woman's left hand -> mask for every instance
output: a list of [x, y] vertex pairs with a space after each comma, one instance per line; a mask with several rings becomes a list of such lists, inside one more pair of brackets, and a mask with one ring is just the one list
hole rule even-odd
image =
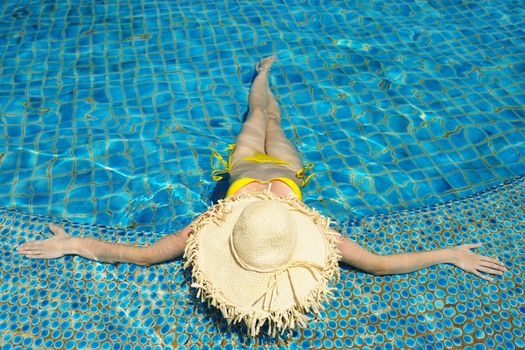
[[469, 249], [480, 247], [482, 243], [478, 243], [474, 244], [465, 244], [452, 248], [453, 256], [453, 264], [458, 267], [466, 271], [474, 274], [482, 278], [490, 281], [494, 281], [494, 279], [485, 275], [482, 275], [481, 272], [492, 274], [496, 274], [503, 275], [507, 270], [502, 262], [495, 258], [479, 255], [473, 252]]

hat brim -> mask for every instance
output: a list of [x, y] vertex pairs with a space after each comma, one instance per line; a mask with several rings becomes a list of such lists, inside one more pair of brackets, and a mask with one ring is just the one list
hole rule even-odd
[[[260, 193], [231, 197], [215, 205], [195, 222], [192, 228], [192, 234], [187, 244], [185, 254], [187, 266], [191, 266], [192, 270], [193, 287], [197, 288], [200, 297], [221, 310], [225, 318], [230, 322], [245, 322], [251, 335], [257, 334], [262, 325], [267, 322], [272, 334], [278, 328], [282, 329], [305, 323], [307, 319], [307, 312], [320, 310], [322, 302], [329, 293], [329, 281], [338, 276], [338, 255], [336, 247], [336, 232], [329, 228], [329, 220], [307, 207], [301, 201], [280, 198], [268, 192]], [[246, 206], [256, 201], [275, 200], [285, 204], [289, 208], [291, 217], [295, 222], [298, 234], [297, 247], [292, 260], [322, 266], [321, 271], [313, 271], [311, 269], [296, 267], [283, 272], [288, 275], [284, 278], [278, 278], [270, 307], [264, 306], [265, 294], [275, 277], [273, 272], [256, 272], [246, 270], [238, 264], [231, 252], [229, 241], [234, 225]]]

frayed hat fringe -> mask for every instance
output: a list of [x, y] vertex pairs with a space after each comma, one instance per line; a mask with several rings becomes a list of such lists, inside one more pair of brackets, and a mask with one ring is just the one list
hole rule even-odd
[[235, 324], [243, 322], [247, 327], [249, 336], [258, 336], [263, 325], [268, 324], [268, 334], [272, 336], [282, 333], [288, 328], [305, 327], [311, 318], [306, 314], [312, 312], [317, 314], [324, 308], [323, 303], [334, 293], [329, 285], [332, 280], [338, 280], [340, 273], [338, 262], [340, 258], [337, 247], [337, 240], [340, 235], [329, 227], [331, 220], [324, 217], [314, 209], [309, 208], [301, 202], [292, 198], [283, 199], [268, 192], [252, 194], [243, 194], [228, 198], [220, 201], [197, 219], [192, 225], [192, 232], [197, 232], [204, 226], [212, 222], [218, 225], [224, 220], [225, 215], [230, 212], [233, 203], [254, 198], [267, 199], [275, 199], [288, 204], [294, 209], [302, 212], [310, 217], [320, 228], [328, 248], [328, 253], [325, 266], [320, 274], [316, 285], [299, 304], [285, 310], [266, 312], [247, 310], [241, 309], [225, 298], [221, 291], [215, 288], [209, 279], [201, 269], [198, 257], [199, 245], [196, 233], [192, 234], [188, 239], [184, 255], [185, 261], [184, 268], [191, 267], [192, 279], [191, 287], [196, 289], [197, 298], [218, 309], [229, 324]]

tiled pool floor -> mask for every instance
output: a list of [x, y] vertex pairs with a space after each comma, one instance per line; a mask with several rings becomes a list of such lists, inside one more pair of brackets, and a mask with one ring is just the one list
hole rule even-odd
[[[349, 235], [377, 253], [425, 250], [471, 242], [482, 242], [483, 246], [477, 249], [481, 254], [500, 258], [508, 269], [504, 276], [494, 276], [495, 282], [484, 281], [451, 265], [440, 265], [409, 274], [389, 276], [374, 276], [349, 268], [342, 268], [342, 277], [336, 285], [335, 295], [318, 322], [311, 322], [308, 328], [277, 339], [246, 339], [238, 328], [229, 329], [217, 310], [209, 309], [195, 299], [194, 293], [189, 288], [190, 280], [180, 260], [147, 268], [128, 264], [113, 265], [96, 263], [77, 257], [68, 257], [57, 260], [28, 260], [13, 252], [20, 240], [33, 239], [45, 233], [44, 225], [50, 219], [42, 216], [31, 216], [18, 210], [2, 209], [1, 230], [0, 343], [3, 349], [63, 349], [205, 349], [261, 348], [320, 349], [338, 348], [387, 349], [524, 349], [525, 303], [523, 273], [525, 269], [523, 233], [525, 229], [525, 179], [521, 178], [473, 197], [436, 206], [381, 216], [373, 216], [351, 223], [341, 223]], [[62, 219], [60, 223], [75, 235], [87, 235], [113, 241], [144, 244], [160, 238], [161, 234], [77, 224]]]

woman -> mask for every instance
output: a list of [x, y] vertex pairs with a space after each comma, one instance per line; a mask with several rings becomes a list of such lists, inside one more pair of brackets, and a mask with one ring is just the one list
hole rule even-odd
[[441, 263], [451, 263], [484, 279], [494, 280], [480, 273], [503, 274], [506, 269], [497, 259], [482, 256], [469, 251], [482, 244], [465, 244], [453, 248], [379, 256], [368, 251], [356, 243], [332, 230], [327, 219], [303, 204], [300, 188], [305, 184], [305, 169], [295, 148], [285, 136], [281, 127], [280, 109], [268, 86], [268, 71], [276, 58], [272, 56], [261, 61], [257, 66], [258, 76], [254, 79], [249, 96], [250, 113], [239, 134], [229, 160], [230, 185], [225, 199], [211, 208], [188, 226], [145, 247], [136, 247], [115, 243], [109, 243], [86, 237], [70, 237], [60, 226], [48, 225], [55, 236], [45, 240], [27, 242], [18, 247], [18, 252], [26, 257], [50, 259], [72, 254], [102, 262], [125, 262], [147, 266], [171, 260], [185, 254], [186, 263], [192, 270], [193, 285], [200, 297], [219, 309], [229, 322], [244, 322], [250, 335], [257, 335], [264, 326], [271, 335], [297, 325], [305, 325], [309, 313], [318, 312], [329, 293], [329, 285], [338, 275], [338, 261], [377, 275], [408, 273]]

